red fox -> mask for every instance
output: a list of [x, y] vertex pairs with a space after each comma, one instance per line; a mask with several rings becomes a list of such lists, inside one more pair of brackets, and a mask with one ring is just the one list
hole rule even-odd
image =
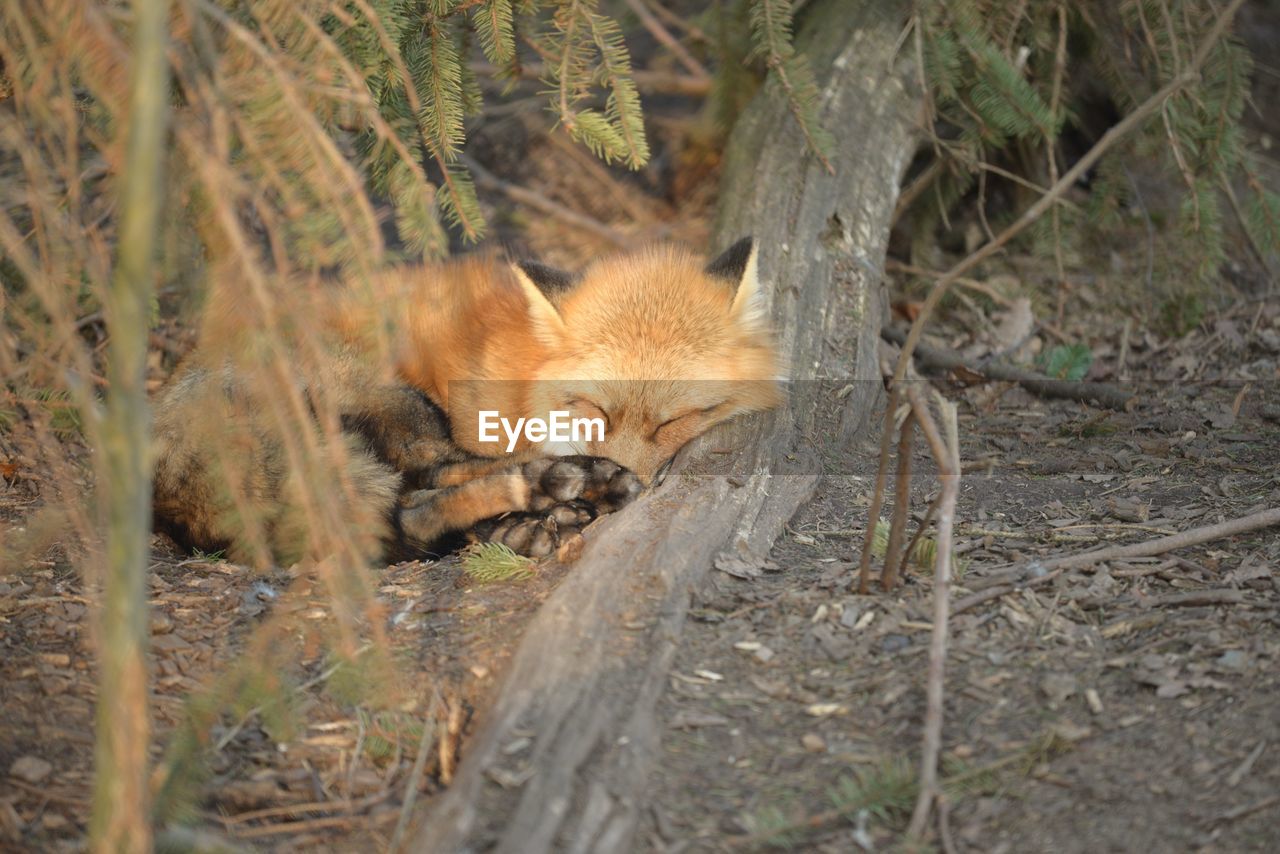
[[[601, 259], [576, 276], [530, 262], [508, 263], [487, 255], [389, 272], [361, 286], [303, 288], [316, 330], [300, 323], [287, 344], [263, 345], [230, 332], [245, 320], [242, 305], [211, 306], [200, 345], [156, 401], [154, 506], [157, 525], [191, 548], [225, 550], [234, 561], [286, 563], [322, 551], [321, 539], [333, 527], [359, 532], [363, 558], [434, 548], [453, 534], [494, 539], [530, 556], [545, 556], [597, 515], [626, 505], [688, 441], [735, 414], [771, 408], [779, 402], [780, 362], [766, 319], [754, 244], [748, 237], [705, 266], [686, 250], [667, 245]], [[333, 479], [328, 502], [307, 499], [317, 464]], [[597, 428], [582, 434], [559, 435], [546, 424], [562, 416]], [[263, 346], [285, 346], [284, 359], [262, 359], [267, 369], [252, 367]]]

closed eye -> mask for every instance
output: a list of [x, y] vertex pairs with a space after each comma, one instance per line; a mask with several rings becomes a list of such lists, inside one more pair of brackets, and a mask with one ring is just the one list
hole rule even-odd
[[683, 421], [697, 417], [701, 417], [705, 418], [710, 416], [717, 410], [726, 405], [729, 401], [725, 401], [720, 403], [700, 409], [690, 410], [665, 421], [654, 430], [651, 439], [657, 441], [658, 434], [662, 432], [664, 429]]
[[610, 420], [608, 415], [600, 406], [584, 398], [576, 398], [566, 403], [566, 408], [576, 411], [583, 416], [590, 418], [600, 418], [604, 420], [606, 435], [610, 428]]

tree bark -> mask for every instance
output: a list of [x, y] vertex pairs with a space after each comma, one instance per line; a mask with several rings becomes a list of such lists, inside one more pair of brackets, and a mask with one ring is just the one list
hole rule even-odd
[[[449, 789], [427, 808], [411, 847], [425, 851], [494, 850], [505, 852], [628, 850], [645, 802], [645, 781], [658, 751], [657, 704], [680, 640], [691, 596], [714, 564], [740, 570], [759, 565], [795, 510], [812, 495], [824, 459], [846, 460], [882, 389], [874, 351], [883, 314], [880, 292], [885, 245], [901, 177], [914, 148], [912, 110], [916, 100], [894, 50], [904, 22], [889, 1], [820, 0], [807, 9], [799, 42], [814, 66], [821, 91], [820, 118], [836, 138], [832, 175], [809, 153], [781, 90], [767, 84], [739, 121], [729, 142], [716, 243], [722, 247], [749, 233], [759, 242], [761, 276], [772, 281], [772, 312], [793, 383], [787, 407], [737, 424], [695, 442], [660, 488], [590, 529], [587, 550], [529, 626]], [[505, 752], [518, 738], [529, 738], [529, 747]]]

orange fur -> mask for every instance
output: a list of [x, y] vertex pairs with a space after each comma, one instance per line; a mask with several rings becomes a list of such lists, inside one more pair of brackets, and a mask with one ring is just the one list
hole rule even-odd
[[[232, 549], [231, 555], [261, 563], [324, 551], [330, 522], [316, 515], [298, 478], [298, 439], [306, 438], [329, 459], [341, 509], [335, 511], [374, 549], [400, 537], [424, 545], [502, 514], [518, 513], [490, 532], [541, 549], [596, 515], [622, 506], [689, 440], [738, 413], [776, 406], [780, 368], [764, 315], [753, 247], [745, 240], [708, 268], [686, 250], [666, 246], [599, 260], [573, 284], [566, 274], [480, 255], [437, 265], [391, 270], [368, 281], [294, 283], [267, 323], [237, 288], [215, 288], [199, 348], [156, 401], [156, 520], [193, 546]], [[511, 422], [561, 411], [607, 421], [603, 440], [532, 445], [523, 437], [511, 455], [503, 442], [479, 442], [479, 411], [496, 410]], [[565, 517], [545, 525], [548, 511]]]
[[[504, 455], [506, 445], [478, 441], [478, 411], [495, 408], [506, 418], [543, 417], [557, 409], [592, 418], [603, 413], [608, 423], [604, 441], [546, 450], [609, 457], [648, 480], [683, 445], [715, 424], [740, 413], [770, 408], [781, 399], [777, 381], [782, 369], [762, 313], [753, 253], [738, 283], [709, 275], [695, 255], [677, 247], [659, 246], [638, 253], [605, 257], [585, 270], [579, 282], [550, 299], [517, 267], [484, 256], [452, 264], [446, 276], [434, 267], [395, 276], [371, 290], [383, 313], [403, 319], [393, 359], [400, 378], [426, 393], [448, 412], [455, 442], [481, 456]], [[522, 440], [519, 450], [537, 452]], [[345, 317], [369, 317], [349, 310]]]

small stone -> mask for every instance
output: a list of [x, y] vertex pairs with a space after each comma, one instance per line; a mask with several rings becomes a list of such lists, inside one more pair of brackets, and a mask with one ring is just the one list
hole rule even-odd
[[1078, 680], [1072, 675], [1068, 673], [1052, 673], [1047, 675], [1041, 680], [1040, 689], [1048, 699], [1050, 708], [1055, 708], [1062, 704], [1065, 700], [1077, 693], [1079, 689]]
[[892, 633], [884, 636], [881, 640], [880, 645], [883, 652], [890, 653], [895, 653], [911, 645], [911, 641], [910, 637], [900, 634]]
[[175, 634], [164, 634], [152, 639], [152, 648], [157, 651], [169, 653], [179, 651], [188, 651], [191, 647], [187, 641]]
[[1091, 712], [1096, 715], [1103, 713], [1104, 709], [1099, 693], [1095, 688], [1090, 688], [1085, 690], [1085, 700]]
[[846, 605], [840, 617], [840, 622], [841, 626], [847, 629], [852, 628], [856, 625], [860, 616], [860, 611], [855, 607]]
[[762, 645], [760, 648], [754, 651], [754, 657], [758, 660], [766, 663], [774, 657], [775, 653], [771, 648]]
[[53, 767], [48, 761], [32, 755], [28, 755], [19, 758], [13, 762], [9, 770], [10, 775], [31, 784], [40, 783], [52, 773]]
[[812, 753], [821, 753], [826, 751], [827, 745], [824, 739], [815, 733], [805, 733], [801, 739], [801, 743], [805, 750]]
[[1227, 670], [1239, 670], [1245, 667], [1247, 663], [1247, 655], [1243, 650], [1233, 649], [1223, 653], [1215, 662], [1217, 668]]

